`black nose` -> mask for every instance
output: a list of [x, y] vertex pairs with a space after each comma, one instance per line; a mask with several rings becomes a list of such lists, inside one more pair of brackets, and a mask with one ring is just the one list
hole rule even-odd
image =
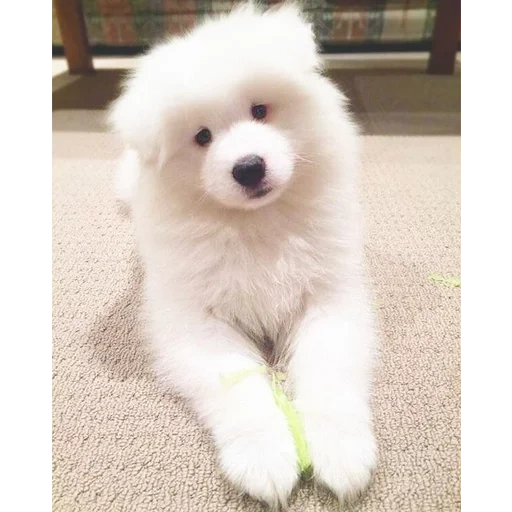
[[263, 159], [257, 155], [252, 154], [244, 157], [238, 160], [234, 166], [232, 173], [235, 180], [243, 186], [250, 187], [255, 187], [260, 183], [265, 175], [265, 163]]

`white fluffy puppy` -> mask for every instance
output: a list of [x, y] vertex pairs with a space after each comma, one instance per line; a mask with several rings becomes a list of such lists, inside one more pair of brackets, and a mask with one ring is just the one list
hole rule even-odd
[[272, 360], [286, 366], [295, 405], [301, 414], [316, 479], [344, 499], [366, 487], [377, 458], [369, 403], [374, 340], [371, 309], [364, 283], [361, 214], [358, 204], [356, 179], [359, 157], [358, 131], [347, 112], [345, 97], [320, 72], [320, 63], [311, 29], [297, 8], [289, 4], [263, 13], [249, 3], [226, 16], [211, 20], [187, 35], [158, 45], [143, 58], [111, 109], [110, 122], [127, 146], [118, 170], [118, 194], [131, 203], [145, 275], [145, 308], [148, 319], [148, 332], [157, 372], [162, 381], [187, 398], [212, 433], [224, 473], [235, 486], [273, 506], [284, 503], [299, 478], [295, 445], [285, 417], [274, 401], [268, 376], [254, 373], [233, 386], [222, 386], [221, 375], [254, 369], [265, 361], [264, 351], [270, 347]]

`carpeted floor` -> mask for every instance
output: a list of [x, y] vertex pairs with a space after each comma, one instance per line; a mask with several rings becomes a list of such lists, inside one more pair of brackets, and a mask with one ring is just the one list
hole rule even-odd
[[[103, 128], [103, 107], [116, 91], [118, 71], [104, 71], [93, 77], [79, 79], [54, 92], [53, 133], [53, 262], [53, 445], [54, 511], [263, 511], [263, 506], [236, 493], [224, 482], [216, 466], [212, 443], [183, 402], [159, 388], [148, 367], [137, 316], [141, 280], [129, 220], [118, 213], [110, 186], [114, 162], [121, 145]], [[431, 273], [460, 276], [460, 77], [435, 77], [398, 70], [388, 73], [363, 71], [332, 73], [354, 101], [354, 109], [365, 130], [363, 198], [367, 221], [367, 257], [371, 269], [382, 336], [381, 363], [375, 388], [374, 406], [381, 461], [369, 491], [349, 511], [452, 511], [460, 509], [460, 291], [427, 279]], [[330, 494], [308, 482], [300, 486], [290, 502], [290, 512], [340, 510]]]

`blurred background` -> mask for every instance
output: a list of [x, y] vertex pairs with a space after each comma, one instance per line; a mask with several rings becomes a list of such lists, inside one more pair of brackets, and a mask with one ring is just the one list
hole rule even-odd
[[[314, 25], [315, 32], [323, 50], [328, 53], [399, 51], [431, 51], [430, 73], [453, 73], [456, 52], [460, 47], [460, 2], [443, 0], [302, 0], [304, 10]], [[86, 71], [92, 68], [90, 55], [136, 55], [150, 45], [172, 34], [182, 34], [206, 17], [228, 11], [239, 2], [230, 0], [55, 0], [52, 16], [52, 42], [54, 55], [66, 54], [71, 71]], [[280, 2], [275, 0], [259, 2], [266, 7]]]

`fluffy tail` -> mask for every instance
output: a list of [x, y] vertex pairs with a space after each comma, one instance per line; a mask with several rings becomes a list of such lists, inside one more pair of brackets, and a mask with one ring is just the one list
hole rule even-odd
[[137, 153], [132, 149], [125, 149], [119, 160], [115, 173], [115, 181], [114, 185], [115, 189], [116, 199], [124, 203], [128, 206], [131, 204], [138, 181], [140, 164]]

